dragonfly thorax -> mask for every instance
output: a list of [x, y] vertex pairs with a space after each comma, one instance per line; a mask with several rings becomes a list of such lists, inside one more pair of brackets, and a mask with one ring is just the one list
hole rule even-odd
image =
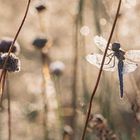
[[118, 51], [120, 48], [120, 43], [113, 43], [112, 46], [112, 50], [114, 51]]
[[124, 60], [125, 59], [124, 54], [125, 56], [125, 52], [121, 50], [120, 49], [120, 43], [113, 43], [112, 46], [112, 50], [114, 51], [114, 55], [120, 60]]
[[117, 60], [125, 60], [125, 55], [124, 57], [125, 53], [125, 52], [121, 50], [117, 50], [119, 51], [114, 51], [114, 55], [119, 59]]

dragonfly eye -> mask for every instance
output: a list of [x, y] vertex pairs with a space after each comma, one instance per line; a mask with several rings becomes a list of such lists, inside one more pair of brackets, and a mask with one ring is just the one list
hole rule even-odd
[[112, 50], [115, 51], [119, 50], [120, 48], [120, 43], [113, 43], [112, 46]]

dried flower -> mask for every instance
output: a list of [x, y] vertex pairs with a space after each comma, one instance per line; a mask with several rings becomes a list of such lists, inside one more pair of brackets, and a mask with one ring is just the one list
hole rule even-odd
[[73, 129], [70, 127], [72, 126], [66, 125], [64, 127], [64, 132], [70, 135], [74, 134], [73, 133]]
[[[12, 38], [7, 37], [3, 37], [0, 41], [0, 52], [5, 53], [7, 53], [8, 52], [13, 40]], [[20, 47], [18, 43], [16, 41], [13, 47], [12, 46], [12, 51], [10, 52], [17, 54], [19, 54], [20, 50]]]
[[[9, 71], [10, 72], [16, 72], [20, 71], [20, 62], [19, 58], [14, 55], [15, 54], [11, 53], [8, 58], [7, 62], [5, 66], [5, 70]], [[9, 53], [4, 53], [0, 55], [0, 69], [3, 69], [3, 66], [8, 54]]]
[[95, 129], [96, 135], [99, 139], [103, 139], [105, 140], [109, 139], [112, 140], [116, 140], [118, 139], [116, 135], [117, 134], [114, 134], [112, 130], [110, 130], [108, 126], [107, 121], [101, 114], [94, 114], [96, 115], [92, 115], [90, 120], [89, 123], [89, 129], [94, 131]]
[[44, 46], [45, 48], [45, 46], [48, 41], [46, 38], [43, 38], [39, 37], [35, 39], [32, 44], [38, 49], [42, 49]]
[[39, 114], [39, 111], [38, 110], [34, 110], [30, 112], [27, 114], [27, 116], [30, 122], [33, 121], [31, 122], [35, 121], [35, 120]]
[[85, 36], [89, 35], [90, 31], [89, 27], [85, 25], [81, 27], [80, 31], [81, 35]]
[[65, 67], [64, 63], [60, 61], [55, 61], [50, 64], [50, 69], [51, 73], [57, 76], [58, 76], [62, 75], [63, 71], [64, 71]]
[[43, 4], [39, 4], [35, 7], [38, 12], [42, 12], [42, 11], [46, 10], [46, 6]]

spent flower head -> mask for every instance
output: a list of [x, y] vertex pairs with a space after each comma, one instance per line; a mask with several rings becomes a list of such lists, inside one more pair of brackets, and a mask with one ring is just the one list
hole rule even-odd
[[40, 3], [34, 7], [36, 8], [36, 9], [38, 13], [42, 12], [46, 10], [46, 8], [45, 4], [41, 3]]
[[81, 35], [85, 36], [89, 35], [90, 31], [89, 27], [85, 25], [81, 27], [80, 31]]
[[101, 115], [103, 114], [94, 114], [96, 115], [92, 115], [90, 120], [89, 121], [89, 130], [93, 130], [96, 134], [96, 136], [100, 139], [105, 139], [116, 140], [118, 139], [115, 133], [113, 133], [113, 132], [108, 126], [107, 120]]
[[51, 73], [57, 76], [58, 76], [62, 75], [63, 71], [64, 71], [65, 67], [64, 63], [60, 61], [55, 61], [50, 64], [50, 69]]
[[44, 48], [46, 45], [46, 44], [48, 41], [46, 38], [42, 37], [37, 37], [32, 43], [34, 47], [35, 45], [35, 48], [40, 49]]
[[[4, 37], [0, 39], [0, 52], [3, 53], [7, 53], [8, 52], [13, 41], [13, 38], [8, 37]], [[20, 47], [17, 41], [16, 41], [13, 47], [12, 48], [11, 52], [17, 55], [17, 53], [18, 55], [20, 51]]]
[[73, 129], [70, 127], [72, 126], [66, 125], [64, 127], [64, 132], [70, 135], [74, 134], [73, 133]]
[[[16, 72], [20, 71], [20, 61], [18, 57], [17, 57], [12, 53], [11, 53], [8, 58], [7, 62], [4, 69], [8, 71], [9, 72]], [[4, 64], [6, 59], [8, 55], [8, 53], [4, 53], [0, 55], [0, 69], [3, 69]]]

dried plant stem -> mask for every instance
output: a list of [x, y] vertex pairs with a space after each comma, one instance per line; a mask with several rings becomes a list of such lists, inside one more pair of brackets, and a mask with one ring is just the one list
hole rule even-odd
[[[79, 29], [85, 24], [84, 19], [84, 8], [86, 4], [86, 1], [84, 0], [80, 0], [79, 3], [79, 11], [77, 17], [78, 23], [77, 23], [79, 26], [79, 28], [77, 28], [77, 33], [79, 34], [79, 38], [78, 43], [77, 43], [79, 47], [78, 52], [80, 52], [81, 52], [82, 57], [84, 57], [86, 53], [85, 54], [86, 50], [85, 49], [86, 37], [81, 34], [80, 35]], [[82, 72], [81, 76], [82, 82], [83, 95], [85, 100], [86, 101], [87, 93], [88, 92], [87, 89], [87, 85], [86, 80], [87, 82], [86, 77], [87, 79], [86, 73], [87, 75], [86, 70], [87, 70], [86, 67], [86, 62], [85, 64], [81, 66], [82, 71], [80, 72]], [[77, 57], [78, 55], [78, 54], [77, 52]], [[78, 37], [77, 38], [78, 40]]]
[[42, 100], [43, 104], [43, 120], [42, 118], [43, 124], [44, 136], [44, 140], [47, 140], [48, 136], [47, 131], [47, 122], [46, 124], [47, 119], [46, 121], [47, 116], [46, 113], [47, 115], [47, 110], [46, 97], [44, 92], [42, 92], [42, 98], [43, 102]]
[[101, 1], [99, 0], [92, 0], [94, 12], [94, 17], [95, 25], [97, 33], [101, 34], [99, 33], [101, 33], [101, 29], [99, 21], [99, 17], [100, 13], [99, 15], [100, 11], [99, 9], [101, 8], [99, 6], [101, 5]]
[[[10, 93], [9, 93], [9, 90], [7, 90], [7, 98], [8, 98], [8, 140], [11, 140], [12, 138], [11, 137], [12, 135], [11, 135], [12, 133], [11, 133], [11, 99], [10, 99]], [[8, 77], [7, 77], [7, 87], [9, 88], [9, 80]], [[6, 75], [5, 75], [6, 76]], [[8, 75], [7, 76], [8, 76]], [[6, 78], [6, 77], [5, 77]]]
[[42, 59], [41, 58], [42, 62], [42, 76], [43, 80], [42, 87], [42, 97], [43, 111], [43, 120], [42, 118], [43, 124], [44, 138], [44, 140], [47, 140], [48, 138], [47, 122], [47, 113], [48, 109], [47, 104], [46, 89], [46, 82], [45, 78], [46, 74], [45, 75], [45, 70], [44, 70], [47, 65], [45, 63], [45, 58], [43, 53], [41, 51], [41, 55]]
[[2, 81], [1, 94], [0, 105], [2, 108], [2, 101], [4, 93], [5, 82], [6, 78], [5, 80], [7, 72], [6, 69], [3, 74]]
[[12, 42], [8, 52], [8, 54], [3, 65], [3, 67], [0, 78], [0, 84], [4, 73], [6, 64], [8, 60], [10, 54], [15, 43], [15, 41], [16, 41], [19, 34], [22, 28], [28, 13], [30, 2], [31, 4], [31, 0], [28, 0], [28, 2], [24, 16], [18, 30], [17, 31], [17, 32], [14, 38], [13, 42]]
[[78, 16], [76, 19], [75, 34], [74, 32], [75, 36], [74, 34], [75, 38], [74, 51], [75, 52], [74, 56], [74, 60], [73, 64], [74, 68], [73, 73], [73, 77], [72, 92], [72, 101], [71, 105], [73, 109], [73, 113], [71, 117], [71, 126], [73, 130], [74, 133], [73, 134], [69, 139], [73, 139], [75, 136], [75, 132], [76, 118], [76, 110], [75, 112], [76, 108], [76, 104], [77, 96], [76, 90], [77, 84], [76, 85], [77, 81], [78, 65]]
[[4, 73], [4, 71], [2, 71], [0, 77], [0, 83], [1, 83]]
[[11, 133], [12, 135], [11, 130], [11, 106], [10, 99], [10, 95], [11, 94], [7, 93], [8, 97], [8, 140], [11, 140]]
[[[42, 97], [42, 106], [43, 104], [42, 117], [43, 117], [42, 120], [43, 126], [44, 140], [45, 140], [49, 139], [48, 134], [48, 130], [47, 123], [48, 125], [47, 120], [48, 122], [47, 118], [48, 106], [47, 102], [46, 89], [46, 79], [45, 81], [46, 74], [45, 69], [47, 68], [48, 70], [48, 63], [46, 61], [46, 55], [41, 51], [43, 50], [40, 50], [42, 65], [42, 80], [43, 78], [42, 87], [42, 95], [41, 93]], [[40, 26], [40, 30], [42, 34], [45, 34], [45, 28], [43, 20], [43, 16], [42, 13], [38, 13], [38, 15], [39, 21], [38, 19]], [[50, 71], [47, 71], [47, 77], [49, 72]]]
[[64, 128], [64, 123], [62, 113], [63, 109], [62, 111], [62, 102], [61, 104], [62, 94], [63, 96], [61, 89], [61, 82], [62, 84], [60, 77], [55, 75], [52, 75], [52, 76], [54, 83], [55, 89], [57, 94], [56, 95], [58, 106], [57, 114], [59, 119], [59, 123], [60, 131], [62, 132]]
[[91, 96], [88, 110], [86, 118], [86, 120], [84, 128], [82, 135], [82, 136], [81, 140], [84, 140], [85, 139], [86, 131], [88, 125], [88, 121], [90, 117], [92, 105], [92, 102], [95, 94], [98, 87], [99, 82], [101, 77], [102, 72], [104, 63], [108, 48], [112, 38], [114, 31], [117, 21], [121, 5], [122, 0], [119, 0], [119, 2], [116, 14], [113, 25], [112, 26], [111, 32], [108, 40], [106, 48], [104, 54], [101, 65], [98, 76], [96, 82], [96, 83]]
[[77, 89], [78, 71], [79, 65], [78, 67], [78, 62], [79, 46], [78, 48], [79, 44], [78, 42], [79, 36], [79, 26], [81, 22], [82, 17], [82, 13], [83, 3], [84, 0], [79, 0], [78, 7], [78, 13], [75, 20], [74, 39], [74, 53], [75, 53], [74, 57], [74, 61], [73, 65], [74, 67], [73, 74], [73, 78], [72, 93], [72, 100], [73, 114], [71, 119], [71, 123], [73, 131], [74, 132], [70, 139], [74, 139], [76, 132], [75, 133], [76, 121], [76, 110], [77, 94]]

